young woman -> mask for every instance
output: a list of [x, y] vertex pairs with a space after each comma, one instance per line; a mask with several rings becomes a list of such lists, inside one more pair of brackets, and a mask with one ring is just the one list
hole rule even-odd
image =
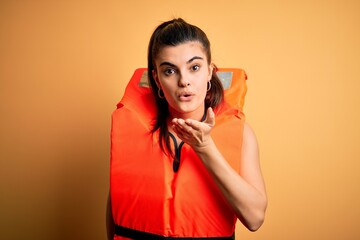
[[111, 181], [109, 220], [109, 239], [234, 239], [235, 225], [238, 218], [250, 231], [255, 231], [263, 224], [267, 202], [267, 198], [259, 161], [258, 148], [255, 134], [245, 120], [242, 110], [228, 103], [224, 97], [223, 87], [216, 73], [216, 69], [211, 61], [210, 43], [203, 31], [181, 19], [174, 19], [159, 25], [151, 36], [148, 52], [148, 76], [152, 94], [148, 97], [143, 97], [132, 101], [123, 98], [119, 108], [113, 114], [112, 136]]

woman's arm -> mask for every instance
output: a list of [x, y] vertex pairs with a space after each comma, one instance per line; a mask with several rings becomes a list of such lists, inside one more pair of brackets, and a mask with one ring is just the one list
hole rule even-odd
[[252, 231], [256, 231], [262, 224], [264, 220], [265, 212], [267, 205], [267, 199], [265, 187], [260, 167], [257, 141], [254, 133], [248, 124], [245, 124], [243, 134], [242, 158], [240, 168], [240, 174], [235, 171], [228, 163], [218, 149], [210, 136], [210, 132], [215, 123], [214, 114], [211, 109], [208, 110], [207, 119], [202, 123], [191, 120], [183, 120], [177, 119], [173, 121], [175, 133], [179, 133], [180, 137], [184, 141], [191, 145], [213, 177], [225, 197], [234, 210], [237, 216], [246, 227]]
[[233, 170], [233, 169], [223, 157], [215, 145], [212, 139], [206, 147], [195, 150], [202, 161], [215, 180], [227, 200], [233, 208], [237, 216], [248, 229], [255, 232], [263, 223], [267, 204], [267, 200], [265, 188], [260, 168], [257, 142], [254, 134], [251, 128], [246, 123], [244, 127], [243, 139], [242, 156], [240, 168], [240, 174]]
[[106, 221], [107, 235], [107, 239], [109, 240], [113, 240], [114, 236], [114, 229], [115, 225], [113, 220], [111, 204], [110, 193], [109, 193], [107, 201], [106, 216]]

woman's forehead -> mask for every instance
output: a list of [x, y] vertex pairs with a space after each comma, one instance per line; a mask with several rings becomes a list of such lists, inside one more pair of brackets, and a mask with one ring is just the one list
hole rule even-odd
[[202, 59], [206, 61], [207, 59], [206, 54], [202, 45], [202, 44], [196, 41], [190, 41], [192, 42], [187, 42], [174, 46], [166, 46], [160, 49], [160, 50], [155, 60], [157, 62], [170, 61], [179, 62], [185, 62], [185, 63], [189, 61], [195, 57], [198, 59]]

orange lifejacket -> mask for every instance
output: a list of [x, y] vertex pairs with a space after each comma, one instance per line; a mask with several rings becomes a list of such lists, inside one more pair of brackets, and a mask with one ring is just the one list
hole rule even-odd
[[[113, 219], [116, 225], [116, 239], [203, 239], [232, 239], [235, 229], [236, 215], [201, 161], [189, 145], [181, 143], [175, 150], [180, 160], [179, 170], [174, 171], [172, 158], [168, 156], [160, 149], [158, 133], [151, 134], [151, 124], [156, 116], [156, 107], [153, 96], [147, 85], [147, 70], [143, 68], [136, 70], [126, 89], [123, 97], [112, 116], [111, 144], [110, 187]], [[223, 68], [218, 70], [218, 74], [223, 83], [225, 91], [225, 103], [215, 110], [216, 118], [216, 123], [211, 133], [215, 143], [224, 157], [235, 170], [239, 171], [241, 157], [242, 135], [245, 118], [242, 110], [246, 91], [246, 73], [240, 69], [227, 69]]]

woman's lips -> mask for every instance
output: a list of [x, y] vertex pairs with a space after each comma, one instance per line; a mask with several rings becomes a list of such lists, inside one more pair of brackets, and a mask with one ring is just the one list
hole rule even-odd
[[182, 101], [191, 101], [194, 95], [193, 93], [189, 92], [184, 92], [180, 94], [179, 95], [179, 100]]

